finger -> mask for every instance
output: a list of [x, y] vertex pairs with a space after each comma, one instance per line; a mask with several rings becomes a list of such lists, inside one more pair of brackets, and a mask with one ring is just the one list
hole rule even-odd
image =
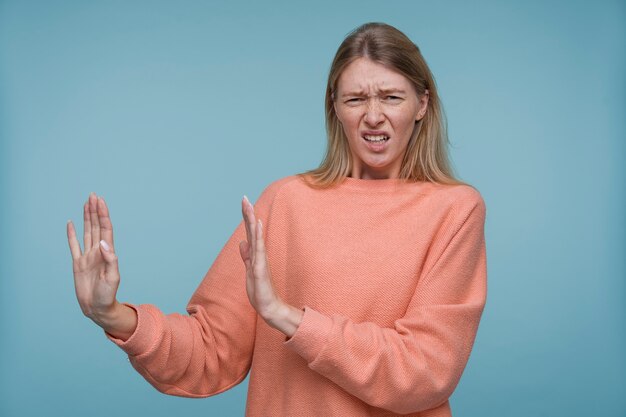
[[263, 263], [266, 259], [266, 252], [264, 239], [263, 226], [260, 218], [257, 222], [256, 245], [256, 259], [259, 259]]
[[247, 209], [247, 217], [249, 221], [249, 225], [248, 225], [250, 232], [250, 236], [248, 240], [250, 245], [250, 249], [251, 263], [254, 264], [256, 257], [256, 235], [257, 237], [256, 228], [256, 217], [254, 212], [254, 208], [248, 199], [247, 204], [248, 208]]
[[101, 233], [101, 239], [104, 240], [114, 248], [113, 236], [113, 232], [112, 223], [110, 219], [108, 208], [103, 198], [99, 197], [97, 200], [97, 213], [98, 215]]
[[247, 270], [249, 270], [251, 265], [250, 260], [249, 250], [249, 246], [247, 242], [242, 240], [239, 244], [240, 253]]
[[83, 237], [84, 241], [83, 247], [86, 252], [91, 248], [92, 244], [91, 231], [91, 222], [89, 208], [89, 201], [88, 199], [84, 206], [84, 218]]
[[250, 239], [250, 234], [249, 221], [247, 213], [247, 198], [244, 194], [244, 196], [242, 199], [242, 215], [244, 224], [246, 231], [246, 237], [249, 243]]
[[68, 221], [67, 226], [67, 231], [68, 241], [71, 253], [73, 260], [80, 258], [82, 254], [79, 242], [78, 242], [73, 224], [71, 221]]
[[92, 247], [96, 247], [101, 239], [100, 236], [100, 226], [97, 211], [97, 198], [96, 194], [92, 192], [89, 197], [89, 206], [91, 223]]
[[103, 239], [99, 243], [99, 248], [103, 258], [106, 263], [105, 268], [108, 272], [116, 272], [118, 267], [118, 260], [117, 256], [114, 252], [110, 244]]
[[255, 231], [255, 221], [254, 210], [252, 205], [245, 195], [244, 198], [243, 207], [244, 213], [244, 217], [246, 225], [247, 235], [247, 240], [251, 248], [250, 256], [252, 257], [251, 262], [254, 263], [255, 249], [256, 248], [255, 239], [256, 234]]

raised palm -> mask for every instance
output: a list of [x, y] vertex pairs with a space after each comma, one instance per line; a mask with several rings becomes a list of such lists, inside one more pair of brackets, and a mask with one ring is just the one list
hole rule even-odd
[[84, 206], [84, 252], [82, 252], [78, 241], [73, 223], [68, 220], [67, 227], [68, 241], [73, 261], [73, 267], [74, 281], [77, 299], [84, 314], [102, 327], [102, 318], [113, 308], [116, 301], [116, 295], [120, 280], [117, 256], [114, 249], [112, 224], [109, 215], [109, 211], [103, 198], [92, 192]]

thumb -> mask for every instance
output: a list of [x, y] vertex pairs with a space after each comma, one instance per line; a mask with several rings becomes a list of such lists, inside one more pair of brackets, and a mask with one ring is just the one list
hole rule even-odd
[[250, 268], [250, 256], [249, 251], [250, 245], [245, 241], [240, 241], [239, 245], [240, 253], [241, 256], [244, 263], [247, 268]]
[[110, 265], [113, 265], [117, 263], [117, 257], [113, 251], [110, 246], [105, 240], [101, 240], [100, 243], [99, 248], [100, 246], [100, 251], [106, 263]]

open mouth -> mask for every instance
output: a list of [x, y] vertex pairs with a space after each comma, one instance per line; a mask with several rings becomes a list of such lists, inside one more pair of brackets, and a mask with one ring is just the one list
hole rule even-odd
[[373, 143], [383, 143], [389, 140], [389, 137], [384, 135], [364, 135], [361, 137], [367, 141]]

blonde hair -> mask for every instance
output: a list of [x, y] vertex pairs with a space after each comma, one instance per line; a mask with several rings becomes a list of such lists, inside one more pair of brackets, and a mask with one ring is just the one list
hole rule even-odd
[[392, 26], [382, 23], [367, 23], [355, 29], [347, 36], [338, 49], [331, 66], [326, 89], [325, 104], [326, 129], [328, 142], [325, 156], [319, 167], [299, 174], [313, 188], [327, 188], [340, 182], [351, 173], [352, 165], [352, 157], [346, 136], [334, 110], [334, 95], [339, 77], [345, 68], [356, 59], [363, 57], [370, 59], [400, 73], [410, 81], [420, 98], [428, 89], [429, 98], [428, 106], [424, 117], [416, 124], [402, 161], [399, 178], [413, 182], [420, 181], [427, 181], [445, 184], [466, 184], [455, 177], [447, 152], [448, 139], [446, 130], [447, 124], [434, 79], [418, 47], [403, 33]]

